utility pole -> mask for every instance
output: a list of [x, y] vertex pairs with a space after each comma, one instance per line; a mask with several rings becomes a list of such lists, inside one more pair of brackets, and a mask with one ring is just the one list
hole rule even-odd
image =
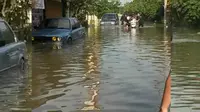
[[170, 1], [172, 0], [164, 0], [164, 29], [165, 37], [168, 36], [166, 37], [170, 37], [170, 41], [172, 41], [172, 35], [173, 37], [172, 32], [172, 20], [171, 9], [171, 5]]
[[61, 0], [62, 8], [62, 17], [66, 17], [66, 0]]
[[67, 7], [67, 17], [70, 17], [70, 0], [67, 0], [67, 5], [66, 3]]

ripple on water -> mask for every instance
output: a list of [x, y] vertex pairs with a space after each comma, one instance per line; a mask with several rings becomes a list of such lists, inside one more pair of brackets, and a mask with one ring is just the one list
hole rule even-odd
[[198, 44], [200, 41], [198, 36], [192, 34], [193, 36], [191, 37], [191, 32], [186, 31], [184, 34], [181, 32], [176, 32], [175, 39], [173, 45], [172, 62], [172, 81], [173, 79], [172, 88], [172, 110], [177, 111], [181, 111], [182, 108], [184, 110], [181, 112], [196, 112], [200, 111], [199, 106], [200, 108], [200, 93], [199, 89], [200, 85], [200, 65], [199, 67], [200, 60], [199, 56], [200, 54], [199, 50], [195, 50], [200, 47], [200, 44]]
[[[148, 27], [131, 31], [131, 34], [122, 31], [121, 27], [107, 27], [99, 28], [88, 28], [88, 37], [74, 41], [72, 45], [67, 45], [61, 49], [57, 50], [53, 50], [51, 45], [48, 46], [44, 45], [33, 45], [34, 49], [32, 53], [33, 60], [32, 61], [32, 71], [31, 80], [29, 83], [31, 91], [31, 95], [24, 95], [25, 97], [21, 98], [25, 103], [11, 105], [7, 103], [11, 107], [16, 107], [12, 105], [16, 105], [18, 107], [33, 108], [33, 112], [39, 112], [43, 110], [60, 111], [66, 112], [86, 110], [90, 111], [121, 112], [128, 112], [132, 111], [139, 112], [154, 112], [158, 111], [161, 100], [164, 84], [168, 70], [168, 66], [166, 66], [170, 60], [169, 46], [164, 38], [162, 38], [163, 34], [159, 29], [152, 27]], [[16, 96], [21, 96], [18, 94], [25, 94], [25, 91], [20, 90], [12, 93]], [[8, 89], [4, 91], [0, 89], [0, 94], [13, 95], [10, 93], [5, 93], [12, 91]], [[9, 88], [14, 88], [21, 85], [13, 85]], [[7, 96], [6, 98], [11, 100], [11, 97]], [[0, 95], [0, 101], [3, 99]]]

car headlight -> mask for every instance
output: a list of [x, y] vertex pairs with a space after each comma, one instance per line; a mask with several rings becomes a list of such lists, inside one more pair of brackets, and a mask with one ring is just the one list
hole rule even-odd
[[101, 24], [104, 24], [104, 22], [101, 22]]
[[58, 36], [57, 41], [61, 41], [61, 38], [59, 37]]
[[56, 37], [52, 37], [52, 41], [56, 41], [58, 39]]
[[115, 24], [115, 22], [111, 22], [111, 24]]

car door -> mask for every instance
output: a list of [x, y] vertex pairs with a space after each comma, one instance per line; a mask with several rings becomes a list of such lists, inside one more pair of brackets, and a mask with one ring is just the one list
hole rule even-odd
[[18, 43], [17, 42], [16, 38], [13, 32], [9, 26], [6, 22], [0, 22], [0, 30], [2, 31], [3, 39], [5, 43], [5, 46], [3, 46], [3, 50], [5, 54], [3, 59], [4, 59], [8, 60], [3, 64], [7, 64], [5, 65], [7, 69], [7, 67], [12, 67], [18, 64], [20, 52], [20, 44]]
[[[2, 32], [0, 29], [0, 71], [4, 70], [4, 69], [9, 67], [8, 60], [9, 60], [7, 56], [6, 55], [5, 42], [3, 38]], [[1, 28], [1, 24], [0, 26]]]
[[73, 19], [74, 23], [73, 21], [74, 24], [72, 29], [73, 31], [72, 30], [73, 34], [73, 38], [75, 39], [79, 38], [79, 32], [78, 21], [75, 19]]
[[77, 34], [79, 38], [82, 37], [84, 37], [84, 33], [85, 33], [84, 29], [81, 25], [79, 21], [77, 21], [77, 28], [78, 32], [77, 30], [78, 33]]

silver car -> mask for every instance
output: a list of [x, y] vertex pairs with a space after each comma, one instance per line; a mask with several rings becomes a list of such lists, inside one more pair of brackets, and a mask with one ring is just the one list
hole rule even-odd
[[26, 56], [26, 50], [27, 50], [25, 42], [20, 42], [17, 38], [13, 31], [7, 22], [0, 18], [0, 72], [8, 69], [14, 67], [18, 66], [22, 69], [24, 69], [25, 61], [27, 59]]

